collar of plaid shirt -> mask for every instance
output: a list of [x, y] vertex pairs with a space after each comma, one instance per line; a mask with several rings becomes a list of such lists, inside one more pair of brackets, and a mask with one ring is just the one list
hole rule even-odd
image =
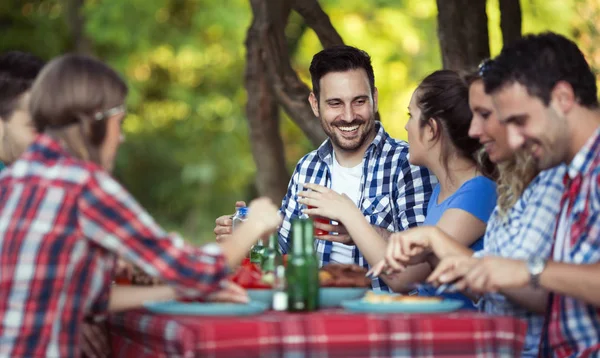
[[[376, 137], [375, 137], [365, 152], [365, 158], [372, 150], [372, 155], [376, 156], [382, 152], [383, 147], [386, 140], [389, 136], [385, 131], [383, 127], [380, 122], [375, 122]], [[317, 149], [317, 154], [321, 160], [325, 162], [331, 167], [333, 163], [333, 146], [330, 139], [328, 139]]]

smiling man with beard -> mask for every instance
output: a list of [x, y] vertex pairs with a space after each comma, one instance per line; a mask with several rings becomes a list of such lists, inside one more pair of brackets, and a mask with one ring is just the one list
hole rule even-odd
[[[301, 210], [306, 208], [298, 202], [297, 194], [305, 183], [319, 184], [349, 196], [362, 211], [366, 219], [384, 236], [419, 225], [424, 221], [428, 199], [437, 180], [427, 169], [410, 165], [408, 161], [408, 143], [390, 137], [376, 118], [378, 106], [378, 92], [375, 86], [374, 75], [370, 57], [366, 52], [350, 46], [337, 46], [323, 50], [314, 56], [310, 67], [313, 89], [309, 99], [313, 111], [329, 138], [320, 147], [301, 158], [294, 171], [280, 210], [285, 218], [279, 232], [279, 242], [283, 253], [288, 252], [292, 218], [306, 217]], [[327, 233], [314, 242], [322, 266], [331, 263], [356, 263], [368, 269], [369, 265], [348, 236], [345, 228], [337, 223], [326, 224], [315, 222], [315, 227]], [[218, 217], [215, 231], [218, 240], [224, 239], [231, 231], [231, 219], [227, 216]], [[377, 290], [390, 291], [381, 279], [374, 278], [371, 286]]]
[[[329, 138], [316, 150], [305, 155], [298, 163], [289, 185], [281, 210], [285, 218], [280, 233], [280, 245], [285, 253], [289, 248], [290, 219], [302, 216], [303, 206], [297, 202], [297, 194], [305, 182], [323, 185], [348, 196], [362, 210], [365, 217], [386, 238], [390, 232], [396, 232], [422, 224], [426, 213], [426, 206], [436, 180], [425, 168], [411, 166], [408, 161], [408, 143], [391, 138], [385, 131], [382, 124], [375, 119], [378, 108], [378, 92], [375, 86], [374, 74], [369, 55], [364, 51], [348, 46], [339, 46], [326, 49], [314, 55], [310, 68], [313, 90], [308, 98], [314, 114], [320, 121], [323, 129]], [[316, 239], [316, 249], [322, 265], [330, 263], [355, 263], [368, 268], [368, 263], [348, 237], [346, 229], [340, 225], [331, 225], [315, 222], [316, 227], [329, 233]], [[372, 288], [387, 291], [388, 287], [381, 280], [374, 278]]]

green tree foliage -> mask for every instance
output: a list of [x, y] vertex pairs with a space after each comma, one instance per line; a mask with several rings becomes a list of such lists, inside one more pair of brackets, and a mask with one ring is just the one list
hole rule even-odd
[[[215, 217], [232, 212], [235, 200], [253, 198], [255, 166], [250, 153], [244, 107], [246, 96], [243, 86], [244, 66], [244, 39], [252, 17], [248, 0], [86, 0], [82, 13], [85, 18], [86, 35], [93, 45], [95, 55], [119, 70], [128, 81], [131, 90], [128, 102], [129, 114], [125, 124], [126, 140], [119, 155], [116, 175], [134, 195], [165, 227], [183, 232], [189, 239], [197, 242], [211, 240]], [[436, 6], [434, 0], [321, 0], [322, 5], [346, 43], [365, 49], [372, 55], [380, 97], [380, 110], [383, 122], [392, 135], [405, 139], [406, 106], [418, 81], [441, 64], [436, 32]], [[66, 15], [67, 0], [7, 0], [0, 3], [0, 50], [17, 49], [29, 51], [48, 59], [73, 48]], [[573, 4], [584, 0], [522, 0], [524, 33], [549, 29], [569, 35], [573, 34]], [[314, 33], [306, 28], [299, 16], [293, 14], [286, 30], [295, 68], [304, 80], [309, 83], [308, 67], [312, 56], [321, 47]], [[301, 156], [312, 148], [300, 130], [284, 117], [282, 130], [290, 171]], [[497, 0], [489, 0], [488, 7], [491, 52], [495, 55], [501, 47]]]

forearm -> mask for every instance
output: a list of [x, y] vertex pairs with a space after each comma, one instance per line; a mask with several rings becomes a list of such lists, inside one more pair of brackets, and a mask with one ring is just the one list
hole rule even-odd
[[129, 286], [113, 285], [110, 293], [108, 311], [113, 312], [127, 310], [141, 307], [145, 301], [165, 301], [175, 299], [176, 295], [175, 291], [172, 287], [164, 285], [147, 287], [149, 286]]
[[228, 267], [234, 267], [239, 264], [251, 248], [258, 240], [261, 231], [250, 223], [243, 223], [239, 228], [234, 231], [230, 240], [220, 244], [223, 254], [225, 257]]
[[574, 297], [600, 308], [600, 264], [571, 264], [549, 261], [541, 275], [539, 283], [541, 287], [549, 291], [558, 293], [564, 295]]
[[[370, 225], [358, 210], [355, 211], [346, 219], [344, 224], [353, 240], [368, 263], [373, 265], [384, 259], [387, 248], [387, 240], [392, 233], [383, 228]], [[381, 277], [386, 284], [395, 292], [406, 293], [412, 290], [412, 284], [424, 281], [431, 272], [431, 269], [428, 264], [419, 264], [408, 267], [404, 272], [392, 276], [382, 275]]]
[[433, 267], [437, 266], [437, 262], [440, 260], [450, 256], [473, 256], [473, 250], [472, 250], [461, 243], [455, 240], [441, 229], [437, 227], [434, 227], [433, 230], [435, 230], [431, 237], [431, 247], [432, 253], [439, 259], [431, 262], [436, 264]]
[[[365, 259], [370, 265], [374, 265], [383, 259], [385, 255], [387, 247], [387, 238], [389, 235], [387, 230], [380, 228], [376, 228], [369, 223], [358, 209], [351, 211], [340, 220], [344, 225], [353, 241], [358, 248]], [[383, 234], [387, 236], [384, 239]], [[378, 234], [380, 231], [383, 235]]]
[[524, 287], [524, 288], [500, 290], [500, 293], [508, 298], [512, 302], [532, 312], [542, 314], [546, 311], [548, 296], [548, 292], [542, 289], [536, 289], [532, 287]]

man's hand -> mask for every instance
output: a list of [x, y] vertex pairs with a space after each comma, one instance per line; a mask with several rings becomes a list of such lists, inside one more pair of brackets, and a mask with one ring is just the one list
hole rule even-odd
[[525, 261], [491, 256], [482, 258], [467, 274], [464, 279], [468, 288], [475, 293], [497, 292], [502, 289], [519, 288], [527, 287], [530, 281], [530, 274]]
[[[217, 242], [221, 242], [229, 238], [232, 232], [232, 215], [224, 215], [216, 219], [216, 225], [214, 229], [214, 234], [215, 232]], [[237, 201], [235, 205], [236, 209], [241, 207], [245, 207], [246, 203], [243, 201]]]
[[427, 281], [437, 286], [448, 283], [453, 283], [457, 290], [462, 291], [468, 286], [464, 278], [469, 271], [478, 263], [480, 259], [464, 255], [459, 256], [450, 256], [441, 260], [438, 264], [435, 269], [427, 279]]
[[[316, 221], [314, 221], [314, 226], [316, 229], [320, 229], [331, 234], [325, 235], [320, 235], [314, 236], [320, 240], [325, 240], [334, 242], [338, 242], [347, 245], [355, 245], [352, 239], [348, 233], [346, 228], [341, 223], [337, 225], [327, 224]], [[336, 235], [331, 235], [332, 231], [338, 234]]]
[[355, 204], [347, 195], [338, 193], [326, 187], [320, 185], [309, 183], [303, 184], [304, 190], [298, 193], [298, 203], [308, 206], [302, 212], [310, 216], [317, 216], [343, 222], [347, 214], [353, 210], [357, 211], [358, 209]]

